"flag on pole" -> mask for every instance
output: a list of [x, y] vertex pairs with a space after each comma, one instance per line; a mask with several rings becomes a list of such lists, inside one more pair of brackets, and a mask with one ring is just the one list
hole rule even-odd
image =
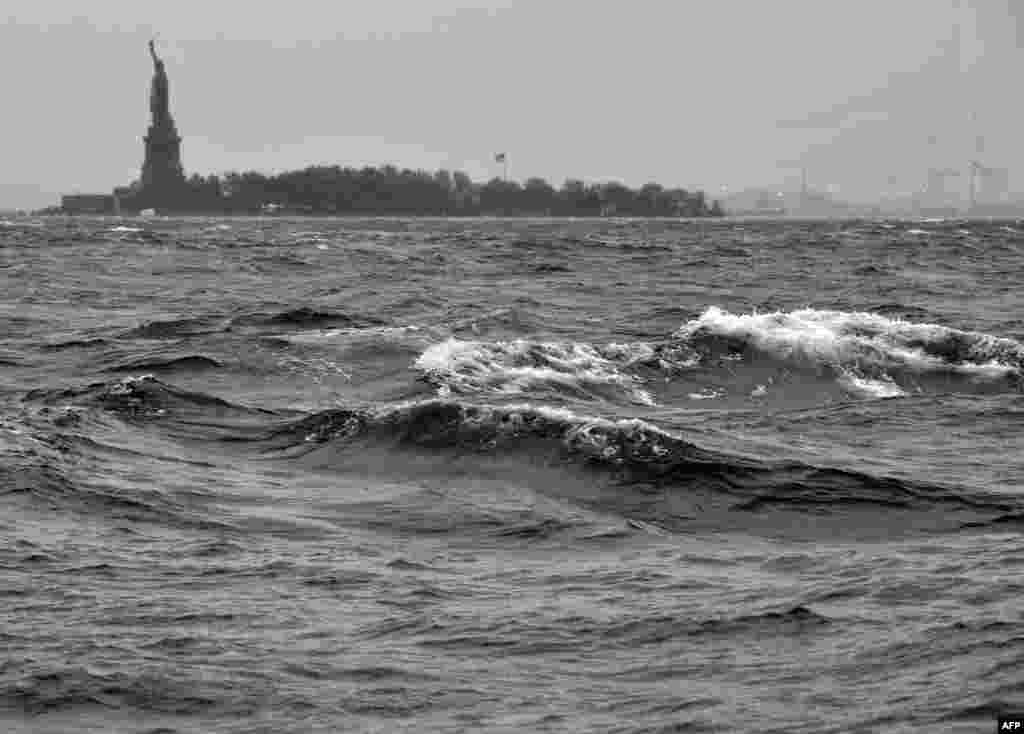
[[497, 153], [495, 156], [495, 162], [500, 163], [504, 163], [506, 160], [506, 153], [502, 152], [503, 153]]

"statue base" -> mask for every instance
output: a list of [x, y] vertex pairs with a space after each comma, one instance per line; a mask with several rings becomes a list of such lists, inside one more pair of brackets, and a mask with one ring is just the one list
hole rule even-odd
[[181, 138], [172, 124], [165, 126], [150, 126], [148, 133], [145, 137], [145, 157], [142, 169], [141, 182], [143, 192], [169, 192], [180, 189], [185, 180], [180, 151]]

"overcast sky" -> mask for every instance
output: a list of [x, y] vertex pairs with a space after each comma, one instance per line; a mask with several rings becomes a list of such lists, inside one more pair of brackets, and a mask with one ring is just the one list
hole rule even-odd
[[[140, 175], [152, 68], [145, 42], [155, 35], [170, 78], [171, 110], [183, 139], [183, 163], [190, 174], [254, 169], [272, 172], [316, 163], [462, 169], [478, 180], [501, 173], [493, 153], [507, 150], [512, 178], [542, 176], [559, 185], [566, 177], [705, 188], [709, 193], [755, 185], [794, 185], [804, 164], [811, 184], [857, 199], [921, 185], [926, 165], [958, 165], [973, 146], [969, 112], [986, 135], [986, 163], [1013, 169], [1015, 188], [1024, 188], [1023, 94], [1024, 1], [1013, 0], [938, 0], [517, 0], [471, 3], [452, 0], [294, 0], [278, 2], [102, 0], [5, 0], [0, 11], [0, 207], [32, 207], [55, 203], [60, 192], [107, 191]], [[951, 44], [960, 19], [961, 53]]]

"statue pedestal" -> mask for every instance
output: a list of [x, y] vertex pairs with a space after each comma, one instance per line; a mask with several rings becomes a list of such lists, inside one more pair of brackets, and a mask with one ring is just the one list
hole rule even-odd
[[150, 126], [148, 133], [145, 137], [145, 158], [142, 171], [141, 182], [143, 190], [156, 192], [161, 191], [169, 191], [179, 187], [185, 179], [180, 152], [181, 139], [172, 123], [170, 125]]

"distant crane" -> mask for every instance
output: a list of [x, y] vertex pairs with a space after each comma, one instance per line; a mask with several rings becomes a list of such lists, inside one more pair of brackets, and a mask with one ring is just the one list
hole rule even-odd
[[978, 183], [981, 178], [994, 172], [994, 169], [990, 169], [986, 167], [977, 160], [971, 160], [968, 165], [969, 167], [969, 205], [971, 210], [975, 209], [977, 205]]
[[969, 164], [970, 186], [970, 206], [973, 211], [979, 204], [979, 194], [983, 194], [984, 203], [989, 204], [999, 203], [995, 200], [1004, 195], [1007, 187], [1008, 175], [1008, 169], [987, 167], [976, 160], [971, 160]]
[[[984, 150], [984, 136], [980, 133], [975, 134], [975, 146], [974, 157], [968, 161], [968, 168], [969, 192], [968, 196], [969, 204], [969, 210], [974, 210], [977, 204], [978, 184], [979, 178], [985, 175], [988, 170], [980, 161]], [[970, 113], [970, 123], [973, 128], [977, 129], [977, 116], [975, 110]]]

